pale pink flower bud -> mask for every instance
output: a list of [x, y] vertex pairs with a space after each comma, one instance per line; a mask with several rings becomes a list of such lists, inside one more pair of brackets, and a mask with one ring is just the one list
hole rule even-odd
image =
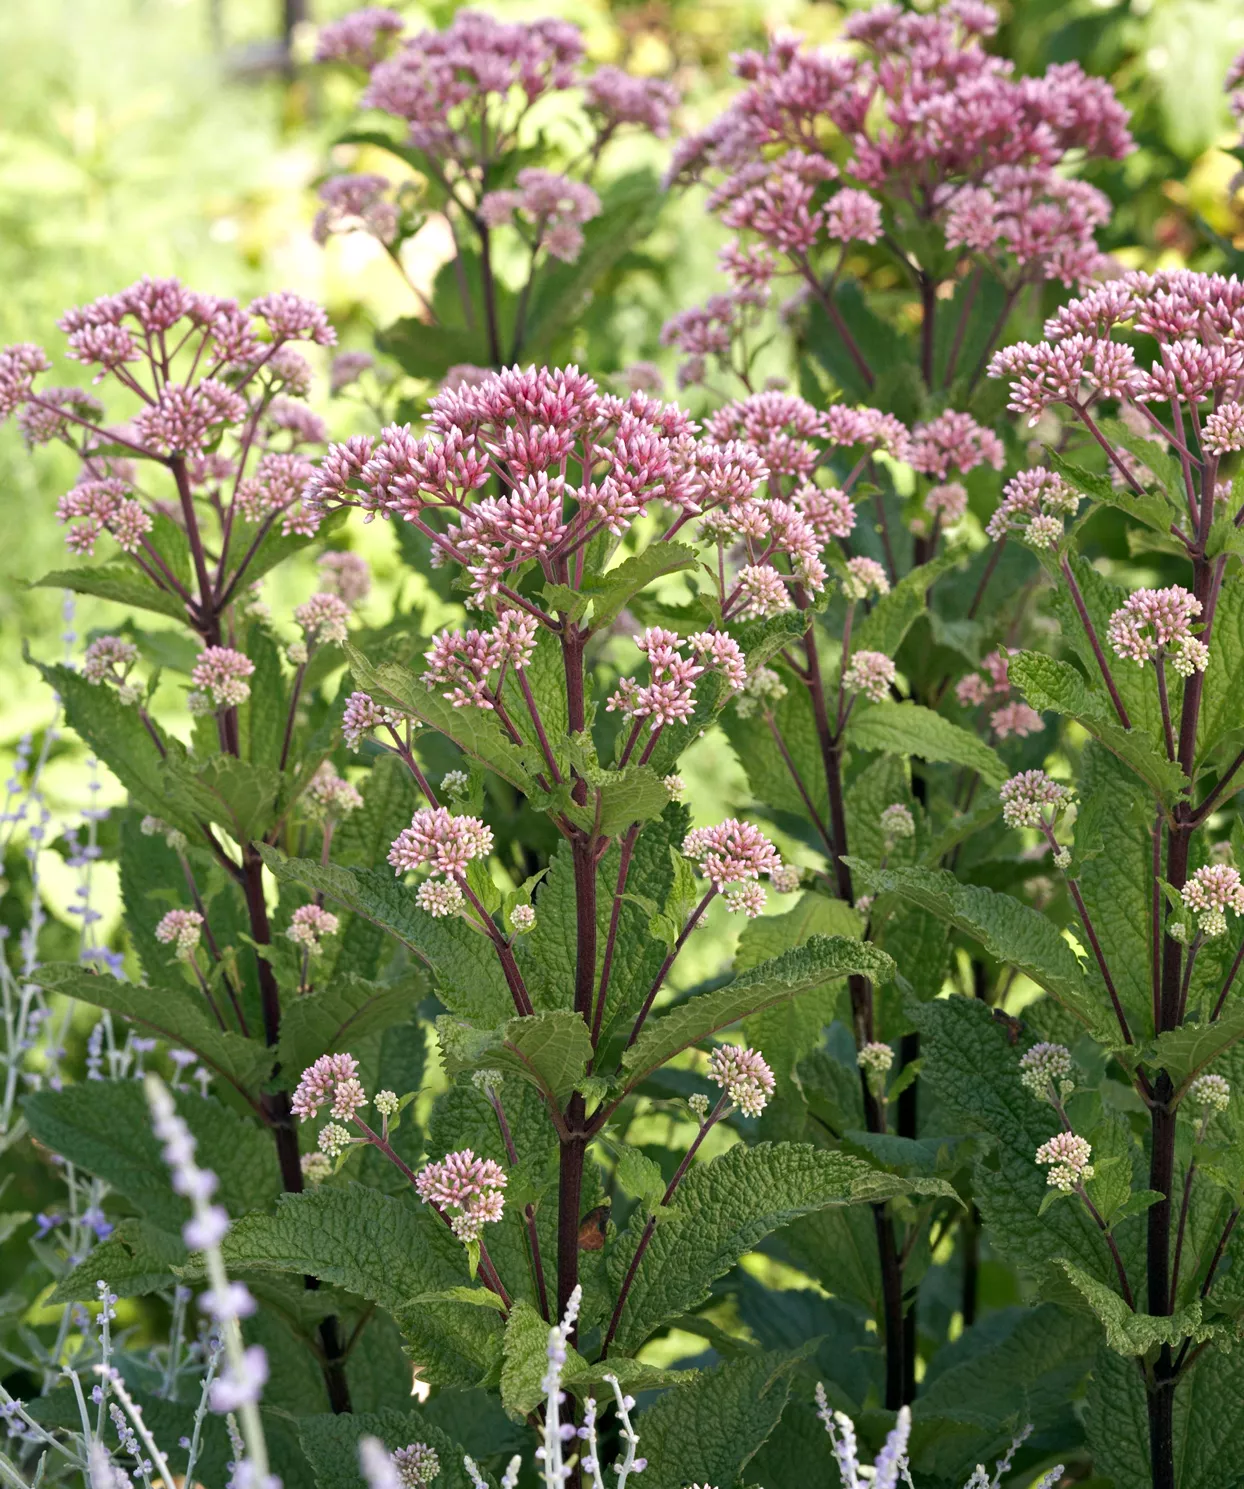
[[1003, 784], [999, 791], [1004, 822], [1012, 828], [1033, 828], [1052, 825], [1071, 798], [1071, 791], [1052, 780], [1044, 771], [1036, 769], [1022, 772], [1012, 777]]
[[194, 685], [208, 693], [217, 709], [239, 706], [250, 697], [250, 686], [246, 680], [255, 672], [255, 664], [241, 652], [222, 646], [208, 646], [201, 652], [191, 675]]
[[314, 958], [322, 953], [322, 937], [334, 935], [339, 931], [339, 921], [336, 915], [314, 904], [298, 907], [293, 913], [290, 926], [286, 933], [288, 939], [301, 946]]
[[1034, 1160], [1040, 1165], [1052, 1165], [1047, 1176], [1047, 1185], [1069, 1193], [1085, 1180], [1093, 1177], [1094, 1169], [1090, 1161], [1092, 1150], [1088, 1140], [1063, 1130], [1038, 1148]]
[[747, 1117], [756, 1117], [760, 1115], [775, 1090], [775, 1079], [771, 1069], [758, 1051], [734, 1045], [720, 1045], [710, 1055], [708, 1078], [724, 1090], [732, 1103]]
[[314, 595], [305, 603], [295, 608], [293, 613], [295, 621], [301, 626], [309, 642], [341, 644], [347, 640], [350, 608], [346, 600], [338, 595], [325, 592]]
[[889, 579], [882, 565], [876, 561], [865, 557], [848, 559], [846, 566], [847, 574], [842, 581], [844, 594], [851, 600], [862, 600], [873, 594], [884, 595], [890, 591]]
[[388, 859], [398, 874], [428, 864], [433, 876], [460, 874], [471, 860], [486, 857], [492, 849], [493, 833], [479, 818], [465, 815], [455, 817], [446, 808], [421, 808], [414, 814], [410, 827], [402, 831], [392, 845]]
[[1043, 721], [1041, 715], [1023, 702], [1012, 702], [997, 709], [990, 715], [990, 725], [999, 740], [1011, 737], [1023, 738], [1043, 728]]
[[183, 960], [191, 960], [200, 940], [203, 917], [198, 911], [173, 910], [166, 913], [156, 926], [154, 934], [161, 943], [174, 945], [177, 957]]
[[880, 702], [888, 697], [890, 688], [896, 678], [896, 668], [894, 662], [882, 653], [868, 650], [854, 652], [843, 678], [844, 687], [850, 692], [861, 693], [874, 702]]
[[351, 1055], [345, 1052], [323, 1055], [303, 1071], [291, 1102], [291, 1112], [304, 1121], [317, 1115], [321, 1106], [331, 1102], [338, 1087], [350, 1082], [357, 1086], [358, 1061]]

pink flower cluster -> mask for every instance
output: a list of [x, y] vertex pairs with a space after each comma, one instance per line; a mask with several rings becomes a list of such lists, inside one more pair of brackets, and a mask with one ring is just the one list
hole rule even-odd
[[1111, 615], [1107, 633], [1109, 642], [1116, 654], [1139, 665], [1169, 656], [1176, 671], [1186, 677], [1205, 668], [1209, 660], [1209, 648], [1191, 633], [1191, 622], [1202, 612], [1201, 602], [1189, 591], [1178, 585], [1162, 589], [1141, 589], [1130, 595], [1125, 603]]
[[357, 789], [343, 778], [337, 775], [329, 761], [324, 761], [312, 777], [305, 790], [305, 798], [310, 807], [320, 816], [329, 815], [339, 819], [364, 806], [363, 797]]
[[388, 860], [398, 874], [428, 865], [432, 876], [455, 877], [462, 874], [470, 860], [486, 857], [491, 851], [493, 840], [492, 830], [478, 818], [466, 815], [454, 816], [445, 808], [427, 808], [415, 812], [410, 827], [403, 829], [391, 845]]
[[314, 644], [342, 644], [348, 639], [348, 624], [351, 613], [348, 603], [338, 595], [322, 592], [314, 595], [307, 601], [293, 610], [294, 619], [302, 628], [307, 641]]
[[[699, 497], [721, 457], [695, 440], [696, 427], [682, 410], [637, 392], [625, 398], [607, 394], [575, 367], [560, 369], [512, 368], [438, 394], [431, 402], [430, 435], [420, 439], [406, 426], [385, 428], [378, 444], [363, 436], [331, 447], [307, 495], [315, 509], [354, 504], [371, 513], [405, 518], [431, 539], [436, 562], [451, 560], [467, 567], [477, 604], [508, 590], [512, 572], [535, 560], [551, 583], [592, 537], [605, 530], [619, 536], [657, 500], [694, 513]], [[493, 477], [499, 480], [503, 495], [477, 498], [477, 492]], [[438, 512], [448, 516], [442, 531], [432, 525]], [[583, 478], [573, 483], [566, 472], [573, 464]]]
[[[1010, 692], [1007, 657], [1004, 650], [998, 649], [988, 654], [982, 661], [983, 672], [969, 673], [956, 684], [956, 698], [965, 707], [979, 706]], [[992, 732], [999, 740], [1011, 737], [1023, 738], [1042, 729], [1043, 721], [1040, 714], [1021, 700], [1012, 700], [995, 707], [988, 718]]]
[[1196, 869], [1181, 891], [1181, 897], [1185, 906], [1196, 914], [1201, 931], [1207, 937], [1214, 937], [1224, 934], [1226, 929], [1225, 912], [1229, 910], [1237, 916], [1244, 914], [1244, 883], [1238, 870], [1231, 865], [1216, 863]]
[[[444, 631], [437, 635], [425, 655], [428, 665], [424, 676], [428, 683], [441, 689], [444, 697], [456, 707], [473, 706], [493, 710], [497, 704], [505, 668], [521, 671], [529, 665], [535, 648], [538, 623], [535, 618], [517, 610], [504, 610], [491, 630]], [[490, 687], [489, 678], [499, 672], [495, 685]]]
[[250, 684], [246, 679], [255, 673], [255, 662], [229, 646], [204, 646], [191, 674], [191, 682], [209, 694], [217, 709], [233, 709], [250, 698]]
[[416, 1177], [416, 1189], [422, 1199], [442, 1211], [452, 1210], [451, 1228], [458, 1239], [468, 1244], [478, 1239], [483, 1225], [500, 1221], [503, 1214], [507, 1173], [493, 1160], [476, 1156], [471, 1148], [447, 1154], [442, 1161], [428, 1163]]
[[89, 643], [84, 656], [82, 671], [85, 678], [94, 685], [106, 681], [122, 682], [138, 659], [139, 653], [136, 645], [114, 636], [103, 636]]
[[[110, 375], [140, 405], [127, 424], [107, 425], [103, 403], [86, 392], [70, 388], [35, 389], [34, 377], [49, 365], [40, 349], [23, 344], [0, 353], [0, 418], [17, 411], [21, 429], [30, 444], [65, 441], [82, 461], [81, 476], [57, 507], [72, 552], [89, 553], [105, 531], [130, 555], [145, 547], [154, 520], [136, 493], [136, 460], [173, 468], [183, 496], [209, 496], [228, 533], [236, 516], [258, 524], [283, 514], [283, 532], [311, 535], [316, 522], [298, 506], [312, 468], [292, 447], [324, 440], [324, 425], [299, 399], [310, 389], [310, 366], [292, 343], [304, 341], [328, 347], [336, 340], [322, 307], [290, 291], [265, 294], [244, 308], [234, 300], [191, 291], [176, 280], [144, 278], [126, 289], [65, 312], [60, 321], [72, 359], [97, 369], [96, 382]], [[148, 574], [163, 569], [163, 560], [150, 554], [139, 562]], [[252, 553], [248, 536], [237, 551]]]
[[480, 204], [480, 216], [489, 227], [512, 224], [516, 219], [527, 225], [526, 237], [533, 253], [542, 248], [555, 258], [568, 263], [577, 260], [583, 248], [582, 225], [600, 214], [601, 200], [591, 188], [566, 176], [530, 166], [518, 172], [515, 189], [502, 189], [485, 194]]
[[723, 1089], [729, 1100], [747, 1117], [759, 1117], [775, 1089], [775, 1079], [772, 1070], [759, 1052], [753, 1049], [732, 1045], [722, 1045], [714, 1049], [710, 1057], [708, 1078]]
[[404, 28], [403, 16], [391, 9], [382, 7], [366, 7], [322, 28], [317, 41], [316, 60], [322, 62], [341, 62], [362, 68], [371, 68], [384, 56], [392, 39], [400, 34]]
[[504, 23], [478, 11], [463, 9], [443, 32], [425, 31], [405, 39], [395, 55], [373, 67], [362, 103], [408, 121], [410, 142], [443, 163], [470, 173], [510, 147], [518, 122], [529, 107], [547, 92], [566, 89], [576, 84], [584, 47], [577, 27], [551, 18], [529, 23]]
[[1061, 1131], [1039, 1147], [1034, 1159], [1040, 1165], [1051, 1165], [1047, 1177], [1047, 1185], [1069, 1193], [1094, 1175], [1094, 1166], [1090, 1163], [1092, 1148], [1087, 1140], [1069, 1131]]
[[377, 704], [366, 692], [356, 691], [350, 695], [343, 711], [342, 721], [343, 737], [348, 748], [354, 751], [360, 750], [364, 735], [377, 728], [386, 726], [397, 729], [403, 717], [398, 710]]
[[[1234, 277], [1174, 269], [1152, 273], [1131, 271], [1069, 302], [1046, 322], [1041, 344], [1017, 343], [993, 355], [989, 375], [1011, 379], [1011, 409], [1036, 417], [1051, 404], [1077, 405], [1090, 393], [1136, 401], [1195, 405], [1212, 399], [1220, 418], [1210, 434], [1211, 447], [1234, 448], [1238, 420], [1226, 407], [1244, 398], [1244, 284]], [[1158, 355], [1146, 370], [1136, 365], [1133, 346], [1110, 339], [1115, 331], [1133, 331], [1158, 342]]]
[[293, 913], [290, 925], [286, 933], [289, 940], [302, 947], [311, 957], [318, 957], [322, 951], [322, 938], [336, 934], [339, 929], [339, 920], [336, 915], [315, 904], [308, 904], [297, 908]]
[[872, 702], [880, 702], [888, 697], [896, 677], [896, 664], [883, 653], [871, 650], [860, 650], [852, 654], [842, 679], [845, 690], [851, 693], [861, 693]]
[[357, 1076], [358, 1062], [352, 1055], [343, 1052], [323, 1055], [303, 1071], [291, 1101], [291, 1112], [304, 1122], [317, 1116], [322, 1106], [331, 1103], [331, 1116], [338, 1121], [349, 1121], [359, 1109], [368, 1102]]
[[195, 687], [204, 691], [209, 695], [216, 709], [235, 707], [245, 702], [250, 696], [250, 684], [246, 681], [255, 671], [255, 664], [243, 654], [231, 648], [220, 646], [210, 646], [201, 651], [191, 675]]
[[600, 66], [584, 83], [586, 109], [601, 117], [603, 130], [612, 131], [623, 125], [632, 124], [643, 127], [659, 139], [669, 135], [671, 111], [679, 104], [679, 92], [673, 85], [659, 78], [634, 76], [612, 65]]
[[323, 554], [317, 561], [323, 591], [337, 595], [350, 607], [356, 606], [367, 598], [371, 590], [371, 571], [368, 562], [360, 555], [348, 550], [332, 550]]
[[325, 205], [318, 213], [313, 224], [312, 235], [315, 241], [324, 244], [331, 235], [357, 231], [367, 232], [384, 244], [392, 244], [398, 233], [398, 215], [396, 206], [386, 197], [392, 183], [382, 175], [361, 173], [335, 176], [321, 183], [318, 194]]
[[694, 829], [685, 836], [681, 852], [695, 862], [701, 876], [708, 879], [716, 891], [723, 892], [728, 908], [751, 918], [759, 914], [765, 902], [765, 891], [757, 882], [762, 874], [771, 877], [783, 871], [782, 859], [771, 841], [753, 824], [730, 818], [715, 826]]
[[[686, 721], [692, 715], [696, 680], [712, 667], [720, 669], [731, 692], [741, 691], [747, 678], [744, 656], [737, 642], [724, 633], [701, 632], [682, 638], [665, 628], [651, 627], [636, 637], [636, 647], [649, 659], [650, 681], [642, 687], [635, 678], [624, 678], [606, 704], [607, 711], [618, 711], [632, 720], [650, 719], [655, 732], [670, 723]], [[685, 645], [693, 655], [685, 656], [681, 648]]]
[[65, 545], [75, 554], [93, 554], [97, 540], [106, 531], [125, 553], [135, 553], [153, 526], [153, 519], [132, 493], [132, 489], [126, 481], [115, 477], [105, 477], [101, 479], [83, 479], [58, 501], [56, 514], [58, 521], [69, 526]]
[[999, 790], [1004, 823], [1013, 828], [1051, 827], [1071, 798], [1071, 790], [1053, 781], [1043, 770], [1033, 769], [1021, 772], [1004, 782]]
[[1011, 532], [1022, 535], [1024, 541], [1034, 548], [1045, 549], [1056, 545], [1064, 534], [1064, 519], [1075, 517], [1081, 497], [1060, 476], [1040, 466], [1018, 472], [1003, 488], [1002, 500], [986, 527], [987, 535], [996, 541]]
[[946, 246], [962, 255], [987, 254], [1017, 281], [1058, 278], [1069, 284], [1090, 279], [1102, 261], [1092, 235], [1109, 214], [1109, 202], [1098, 190], [1068, 177], [1063, 164], [1070, 153], [1118, 159], [1132, 147], [1124, 110], [1106, 83], [1086, 76], [1076, 64], [1056, 65], [1040, 77], [1016, 77], [1009, 63], [986, 52], [982, 39], [996, 29], [996, 12], [975, 0], [955, 0], [927, 16], [884, 4], [853, 16], [842, 31], [855, 50], [805, 48], [797, 35], [778, 36], [765, 54], [747, 51], [734, 60], [745, 88], [713, 123], [678, 146], [669, 175], [684, 182], [708, 176], [716, 183], [708, 203], [728, 227], [753, 236], [808, 277], [813, 256], [829, 244], [877, 241], [882, 232], [883, 204], [894, 215], [898, 236], [940, 225]]
[[985, 462], [1000, 471], [1004, 458], [1004, 449], [1000, 439], [968, 414], [951, 410], [924, 424], [917, 425], [912, 434], [906, 459], [917, 471], [943, 481], [953, 469], [964, 475]]
[[200, 940], [203, 917], [198, 911], [172, 910], [165, 914], [155, 928], [155, 937], [160, 943], [174, 945], [178, 959], [191, 960]]

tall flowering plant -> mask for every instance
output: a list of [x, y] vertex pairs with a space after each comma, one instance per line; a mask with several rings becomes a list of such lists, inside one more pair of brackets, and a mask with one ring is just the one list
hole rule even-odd
[[[392, 162], [392, 175], [363, 171], [328, 175], [321, 184], [316, 238], [363, 231], [383, 245], [414, 299], [416, 315], [392, 325], [379, 339], [409, 374], [438, 381], [450, 368], [497, 367], [528, 358], [546, 359], [562, 346], [590, 299], [652, 223], [661, 196], [654, 172], [640, 169], [602, 178], [602, 166], [617, 141], [638, 133], [667, 137], [678, 93], [664, 78], [634, 76], [613, 65], [589, 67], [580, 29], [566, 20], [502, 21], [470, 9], [459, 10], [446, 28], [405, 35], [403, 17], [388, 9], [368, 8], [322, 29], [316, 60], [365, 84], [356, 101], [364, 120], [342, 136], [341, 144], [383, 151]], [[438, 220], [450, 228], [453, 257], [430, 286], [408, 273], [405, 244]]]

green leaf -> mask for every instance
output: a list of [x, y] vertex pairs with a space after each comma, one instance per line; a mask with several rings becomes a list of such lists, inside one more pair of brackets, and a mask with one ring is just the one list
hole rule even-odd
[[1123, 499], [1118, 504], [1139, 520], [1160, 532], [1168, 533], [1173, 519], [1186, 513], [1184, 480], [1178, 459], [1169, 452], [1164, 442], [1158, 442], [1134, 431], [1117, 419], [1107, 418], [1099, 421], [1098, 427], [1112, 444], [1128, 451], [1153, 474], [1165, 497], [1137, 497], [1134, 492], [1118, 493]]
[[800, 1354], [772, 1353], [725, 1363], [703, 1373], [678, 1391], [672, 1391], [642, 1413], [635, 1423], [653, 1486], [719, 1485], [723, 1488], [748, 1482], [747, 1467], [778, 1424], [791, 1392], [791, 1375], [800, 1361]]
[[[799, 1061], [821, 1045], [825, 1026], [832, 1022], [840, 990], [838, 979], [831, 979], [796, 998], [785, 999], [743, 1021], [747, 1043], [762, 1052], [778, 1080], [774, 1098], [765, 1114], [762, 1130], [766, 1138], [800, 1138], [805, 1118], [797, 1069]], [[845, 903], [811, 891], [803, 894], [794, 909], [782, 915], [761, 917], [748, 921], [740, 935], [734, 966], [737, 973], [748, 971], [792, 948], [803, 945], [814, 935], [836, 935], [858, 940], [864, 931], [859, 913]]]
[[537, 752], [530, 749], [519, 750], [504, 734], [492, 714], [474, 708], [456, 708], [438, 693], [426, 687], [408, 668], [393, 662], [382, 662], [373, 667], [354, 647], [347, 645], [345, 649], [352, 672], [361, 688], [382, 700], [387, 700], [429, 727], [443, 734], [467, 754], [526, 794], [534, 790], [533, 775], [542, 767]]
[[187, 1252], [179, 1236], [139, 1218], [129, 1217], [121, 1221], [106, 1240], [95, 1246], [87, 1257], [56, 1285], [47, 1300], [48, 1304], [98, 1300], [97, 1282], [102, 1278], [119, 1297], [141, 1296], [165, 1289], [170, 1285], [174, 1269], [184, 1263]]
[[1215, 1326], [1202, 1323], [1202, 1305], [1198, 1300], [1165, 1317], [1135, 1313], [1120, 1295], [1105, 1284], [1093, 1278], [1069, 1261], [1063, 1261], [1062, 1266], [1072, 1284], [1083, 1297], [1105, 1328], [1107, 1346], [1117, 1353], [1126, 1356], [1141, 1356], [1160, 1344], [1177, 1345], [1187, 1337], [1197, 1344], [1214, 1335]]
[[500, 1032], [481, 1031], [445, 1015], [437, 1020], [437, 1031], [447, 1072], [451, 1076], [470, 1070], [493, 1067], [516, 1074], [530, 1082], [555, 1104], [561, 1107], [584, 1077], [592, 1052], [591, 1035], [582, 1017], [570, 1009], [511, 1019]]
[[626, 1143], [618, 1142], [613, 1145], [617, 1152], [616, 1181], [623, 1192], [639, 1201], [650, 1210], [660, 1202], [667, 1187], [666, 1181], [657, 1162], [638, 1149]]
[[[1039, 1146], [1060, 1129], [1051, 1107], [1033, 1098], [1020, 1084], [1020, 1049], [1010, 1042], [1007, 1029], [980, 1000], [953, 995], [916, 1006], [911, 1014], [921, 1033], [922, 1085], [936, 1102], [946, 1124], [987, 1135], [993, 1147], [978, 1153], [971, 1184], [995, 1255], [1035, 1277], [1046, 1300], [1079, 1303], [1060, 1266], [1065, 1259], [1109, 1286], [1115, 1275], [1109, 1251], [1097, 1226], [1081, 1204], [1064, 1201], [1041, 1214], [1043, 1202], [1051, 1190], [1034, 1156]], [[1130, 1276], [1143, 1276], [1144, 1234], [1142, 1221], [1135, 1219], [1119, 1224], [1115, 1235]], [[1133, 1167], [1143, 1175], [1143, 1157], [1133, 1141], [1131, 1156]]]
[[610, 624], [637, 593], [661, 576], [693, 568], [698, 560], [692, 547], [676, 542], [654, 542], [593, 582], [590, 589], [594, 595], [592, 613], [592, 629], [598, 630]]
[[120, 1015], [144, 1031], [194, 1052], [205, 1065], [216, 1071], [250, 1099], [271, 1070], [272, 1052], [262, 1043], [219, 1028], [200, 994], [190, 992], [187, 987], [149, 986], [122, 982], [109, 975], [92, 973], [72, 963], [50, 963], [37, 969], [31, 978], [49, 991], [55, 991]]
[[[25, 1098], [24, 1111], [34, 1138], [80, 1168], [105, 1180], [158, 1229], [176, 1238], [191, 1213], [189, 1203], [173, 1191], [140, 1081], [89, 1081], [57, 1091], [43, 1090]], [[177, 1108], [196, 1140], [198, 1163], [216, 1173], [220, 1186], [217, 1198], [234, 1216], [268, 1205], [281, 1188], [271, 1134], [221, 1105], [216, 1099], [185, 1091], [173, 1092]]]
[[[390, 1406], [382, 1411], [316, 1415], [297, 1418], [298, 1437], [314, 1474], [316, 1489], [366, 1489], [359, 1461], [358, 1444], [363, 1435], [379, 1438], [391, 1452], [419, 1440], [437, 1452], [441, 1470], [435, 1481], [436, 1489], [471, 1489], [472, 1481], [462, 1461], [468, 1451], [482, 1456], [473, 1443], [460, 1444], [419, 1409], [400, 1410]], [[485, 1474], [485, 1482], [491, 1487], [495, 1482], [491, 1475]]]
[[350, 870], [308, 859], [285, 859], [276, 849], [259, 845], [265, 863], [279, 881], [296, 882], [389, 931], [436, 974], [438, 994], [453, 1014], [493, 1026], [513, 1010], [513, 1001], [491, 941], [457, 917], [435, 918], [416, 906], [414, 892], [385, 870], [368, 868]]
[[[1079, 804], [1075, 825], [1074, 860], [1069, 872], [1076, 876], [1103, 952], [1132, 1027], [1138, 1033], [1152, 1026], [1150, 895], [1152, 879], [1152, 800], [1140, 782], [1115, 757], [1093, 741], [1085, 747], [1081, 762]], [[1090, 945], [1084, 930], [1076, 928], [1077, 938], [1086, 949]]]
[[244, 844], [262, 836], [274, 819], [276, 800], [281, 784], [281, 775], [274, 767], [257, 765], [223, 753], [194, 764], [171, 755], [164, 763], [163, 772], [167, 793], [193, 802], [198, 816], [227, 828], [237, 842]]
[[894, 658], [912, 625], [926, 609], [928, 593], [939, 577], [964, 563], [966, 555], [959, 551], [946, 552], [933, 560], [911, 570], [886, 594], [879, 597], [871, 609], [855, 623], [851, 645], [853, 650], [875, 650]]
[[546, 795], [538, 791], [533, 793], [532, 805], [540, 810], [554, 810], [568, 817], [576, 826], [590, 831], [595, 825], [603, 837], [617, 837], [633, 824], [651, 821], [661, 816], [670, 800], [670, 795], [662, 780], [650, 765], [629, 764], [620, 770], [611, 771], [587, 768], [582, 771], [590, 786], [588, 801], [581, 806], [573, 800], [568, 784]]
[[1221, 587], [1215, 612], [1211, 640], [1211, 660], [1205, 672], [1198, 735], [1198, 755], [1203, 758], [1220, 743], [1229, 732], [1240, 727], [1240, 701], [1244, 688], [1244, 586], [1237, 577]]
[[453, 365], [480, 365], [488, 363], [488, 353], [482, 330], [470, 330], [432, 324], [413, 317], [401, 317], [376, 334], [377, 348], [395, 359], [409, 376], [439, 382]]
[[[135, 800], [192, 838], [198, 838], [198, 826], [194, 815], [182, 798], [168, 795], [161, 788], [163, 753], [141, 721], [137, 710], [122, 703], [113, 688], [91, 684], [80, 674], [65, 666], [34, 663], [44, 680], [61, 698], [68, 722]], [[168, 748], [168, 740], [154, 723], [155, 736]]]
[[277, 1057], [282, 1068], [291, 1079], [322, 1054], [346, 1050], [368, 1035], [411, 1019], [422, 990], [407, 979], [397, 983], [374, 983], [345, 972], [334, 976], [328, 984], [290, 1001], [283, 1010]]
[[[871, 1181], [870, 1166], [853, 1156], [800, 1144], [761, 1144], [750, 1148], [739, 1144], [711, 1162], [693, 1165], [676, 1191], [676, 1213], [660, 1217], [626, 1302], [616, 1338], [619, 1350], [631, 1354], [660, 1329], [705, 1302], [712, 1284], [765, 1236], [800, 1217], [831, 1206], [855, 1203], [857, 1186]], [[646, 1215], [636, 1211], [609, 1257], [608, 1270], [615, 1287], [621, 1283], [646, 1224]]]
[[628, 1074], [627, 1088], [631, 1090], [681, 1051], [738, 1022], [832, 979], [858, 974], [880, 984], [889, 980], [895, 968], [890, 958], [873, 945], [843, 936], [828, 937], [817, 935], [799, 947], [746, 972], [722, 989], [693, 997], [664, 1016], [647, 1020], [638, 1040], [624, 1054], [623, 1065]]
[[853, 749], [917, 756], [928, 761], [960, 765], [978, 772], [986, 784], [997, 787], [1008, 777], [1009, 771], [996, 752], [973, 734], [921, 705], [887, 700], [867, 706], [854, 708], [847, 726], [847, 739]]
[[1162, 1033], [1143, 1051], [1142, 1060], [1166, 1071], [1180, 1094], [1223, 1053], [1244, 1039], [1244, 1005], [1238, 1004], [1227, 1009], [1219, 1020], [1205, 1025], [1189, 1024]]
[[175, 594], [158, 588], [132, 565], [118, 562], [48, 572], [31, 587], [47, 587], [91, 595], [126, 606], [155, 612], [183, 622], [187, 619], [185, 605]]
[[[723, 713], [721, 726], [745, 771], [751, 795], [769, 809], [788, 812], [806, 821], [808, 808], [773, 737], [771, 729], [764, 716], [741, 717], [734, 708]], [[809, 694], [803, 686], [793, 686], [772, 704], [773, 722], [822, 823], [828, 819], [828, 800], [825, 771]]]
[[407, 1345], [433, 1384], [473, 1386], [499, 1352], [501, 1324], [492, 1312], [458, 1303], [413, 1301], [467, 1283], [466, 1251], [434, 1213], [409, 1193], [394, 1197], [354, 1183], [338, 1183], [281, 1199], [272, 1215], [249, 1215], [236, 1222], [221, 1245], [231, 1272], [262, 1273], [270, 1271], [315, 1276], [381, 1305], [396, 1317]]
[[1091, 688], [1071, 664], [1033, 652], [1020, 652], [1009, 659], [1009, 678], [1037, 711], [1053, 710], [1075, 720], [1168, 802], [1174, 801], [1186, 787], [1186, 778], [1178, 765], [1159, 754], [1153, 742], [1137, 729], [1122, 730], [1107, 700]]
[[854, 875], [873, 894], [894, 894], [927, 910], [979, 941], [988, 953], [1002, 963], [1012, 965], [1046, 989], [1109, 1048], [1119, 1044], [1119, 1032], [1108, 1017], [1106, 1009], [1092, 998], [1083, 967], [1052, 921], [1021, 901], [979, 885], [962, 885], [951, 873], [938, 869], [912, 868], [879, 869], [854, 858], [846, 859]]

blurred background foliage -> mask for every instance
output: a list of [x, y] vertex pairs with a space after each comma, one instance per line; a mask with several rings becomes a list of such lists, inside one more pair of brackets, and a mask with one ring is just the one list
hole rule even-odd
[[[12, 0], [0, 8], [0, 53], [6, 61], [0, 135], [0, 344], [31, 338], [59, 354], [59, 311], [150, 274], [176, 274], [197, 288], [243, 297], [286, 285], [325, 301], [347, 346], [371, 348], [376, 330], [416, 311], [412, 293], [376, 241], [356, 233], [318, 248], [310, 237], [317, 180], [330, 170], [393, 166], [335, 141], [351, 122], [358, 89], [341, 76], [308, 66], [316, 26], [354, 7], [342, 0]], [[1244, 46], [1244, 9], [1239, 0], [1003, 0], [1003, 26], [994, 46], [1028, 74], [1070, 59], [1110, 79], [1132, 113], [1138, 151], [1094, 180], [1117, 206], [1103, 243], [1122, 265], [1244, 269], [1244, 198], [1222, 86], [1229, 59]], [[503, 0], [485, 7], [510, 20], [556, 13], [582, 26], [590, 58], [673, 79], [685, 97], [679, 124], [688, 130], [708, 122], [733, 91], [728, 56], [786, 27], [829, 42], [854, 6], [790, 0]], [[0, 429], [0, 533], [0, 768], [7, 765], [18, 737], [47, 724], [53, 706], [35, 673], [20, 661], [23, 643], [47, 659], [62, 651], [61, 595], [27, 583], [63, 563], [63, 540], [52, 510], [74, 474], [63, 451], [43, 448], [32, 462], [12, 424]], [[650, 234], [627, 253], [574, 327], [573, 355], [598, 375], [640, 359], [655, 361], [672, 377], [672, 356], [657, 339], [666, 317], [720, 288], [714, 256], [724, 235], [695, 192], [668, 199]], [[408, 578], [389, 527], [376, 523], [351, 538], [373, 563], [377, 585], [365, 619], [382, 625]], [[67, 746], [45, 781], [54, 810], [81, 808], [87, 777], [82, 755]], [[406, 269], [416, 282], [429, 282], [445, 252], [434, 223], [406, 248]], [[618, 151], [610, 170], [661, 169], [667, 145], [646, 139]], [[77, 649], [106, 618], [105, 607], [84, 599], [70, 628]], [[278, 618], [310, 590], [295, 571], [268, 600]], [[738, 799], [739, 786], [719, 760], [704, 775], [714, 800]], [[445, 24], [455, 5], [400, 6], [412, 26]], [[373, 422], [341, 402], [324, 410], [337, 433]], [[72, 892], [53, 875], [46, 886], [54, 907]]]

